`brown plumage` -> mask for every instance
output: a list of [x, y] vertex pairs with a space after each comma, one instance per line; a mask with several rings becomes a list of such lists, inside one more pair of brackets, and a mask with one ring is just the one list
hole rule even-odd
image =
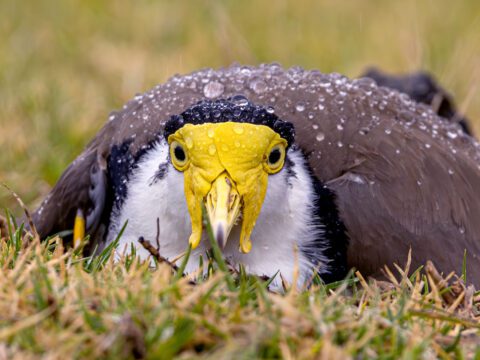
[[480, 156], [478, 143], [463, 132], [458, 124], [450, 123], [437, 116], [430, 107], [416, 103], [406, 95], [376, 85], [371, 79], [350, 80], [336, 74], [325, 75], [315, 71], [305, 71], [299, 68], [285, 70], [277, 65], [265, 65], [258, 67], [233, 67], [217, 70], [206, 70], [183, 76], [177, 76], [129, 102], [121, 111], [112, 113], [110, 119], [87, 146], [85, 151], [69, 166], [40, 208], [34, 213], [34, 220], [40, 235], [45, 236], [64, 229], [71, 229], [77, 208], [82, 208], [87, 215], [88, 230], [97, 242], [103, 239], [105, 229], [103, 225], [109, 218], [112, 202], [111, 181], [106, 163], [113, 146], [126, 145], [133, 158], [142, 151], [142, 146], [161, 134], [166, 120], [204, 98], [224, 98], [241, 94], [254, 103], [272, 107], [279, 117], [294, 124], [296, 132], [296, 142], [303, 150], [316, 177], [335, 193], [340, 216], [346, 227], [350, 241], [348, 249], [348, 262], [366, 275], [377, 274], [384, 264], [404, 263], [411, 246], [413, 266], [419, 266], [430, 258], [443, 271], [461, 271], [464, 250], [467, 249], [467, 270], [470, 279], [480, 286]]

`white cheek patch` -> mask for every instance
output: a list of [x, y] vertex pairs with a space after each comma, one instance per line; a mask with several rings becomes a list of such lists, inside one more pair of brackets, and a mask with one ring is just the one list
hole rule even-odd
[[[120, 239], [118, 250], [123, 250], [126, 245], [129, 250], [131, 244], [137, 247], [139, 255], [145, 258], [150, 254], [138, 243], [138, 239], [141, 235], [155, 245], [157, 236], [157, 218], [159, 222], [159, 237], [162, 255], [167, 257], [177, 255], [183, 252], [188, 245], [188, 239], [191, 229], [190, 220], [183, 190], [183, 173], [177, 171], [169, 161], [169, 149], [167, 144], [164, 140], [159, 143], [141, 159], [134, 173], [129, 180], [127, 196], [122, 207], [113, 213], [108, 237], [110, 242], [115, 238], [124, 223], [128, 220], [127, 226]], [[164, 173], [162, 179], [158, 178], [159, 165], [167, 168], [161, 169]]]

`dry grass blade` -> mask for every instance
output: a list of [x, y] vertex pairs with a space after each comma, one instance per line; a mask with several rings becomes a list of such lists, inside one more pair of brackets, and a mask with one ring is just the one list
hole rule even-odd
[[465, 287], [459, 278], [453, 286], [449, 286], [448, 279], [454, 275], [450, 274], [447, 278], [442, 277], [434, 265], [432, 261], [427, 261], [425, 268], [425, 270], [430, 277], [431, 281], [431, 285], [434, 285], [438, 290], [445, 302], [449, 305], [451, 305], [457, 302], [457, 298], [463, 294]]
[[[468, 296], [468, 303], [475, 304], [475, 290], [470, 287], [450, 305], [441, 297], [433, 279], [429, 292], [422, 291], [424, 284], [418, 278], [412, 285], [406, 281], [369, 283], [358, 271], [355, 275], [362, 287], [356, 290], [351, 279], [331, 288], [314, 284], [305, 292], [294, 290], [283, 278], [286, 294], [271, 293], [257, 278], [250, 278], [242, 271], [229, 274], [236, 279], [233, 284], [226, 280], [225, 272], [217, 271], [193, 286], [188, 278], [177, 278], [172, 262], [165, 262], [151, 242], [142, 239], [143, 245], [155, 259], [168, 265], [150, 268], [150, 261], [143, 262], [124, 256], [117, 261], [108, 259], [100, 270], [93, 274], [88, 272], [72, 250], [67, 253], [57, 238], [48, 244], [32, 243], [22, 250], [14, 261], [11, 255], [12, 247], [4, 247], [0, 253], [0, 261], [10, 261], [0, 277], [0, 337], [7, 345], [8, 355], [14, 343], [24, 356], [35, 354], [30, 344], [33, 335], [36, 349], [46, 357], [114, 357], [118, 358], [176, 356], [192, 357], [196, 355], [230, 358], [246, 353], [256, 357], [271, 358], [286, 354], [293, 357], [314, 358], [325, 354], [342, 358], [357, 357], [401, 357], [413, 351], [423, 354], [433, 351], [436, 356], [450, 353], [450, 348], [462, 353], [464, 344], [471, 344], [474, 338], [480, 336], [480, 327], [472, 312], [462, 308]], [[400, 279], [408, 275], [406, 269], [399, 269]], [[420, 329], [426, 335], [418, 336]]]
[[138, 240], [138, 241], [150, 254], [150, 255], [160, 263], [164, 263], [170, 266], [174, 272], [178, 272], [178, 267], [175, 263], [170, 261], [166, 258], [160, 255], [158, 248], [156, 248], [147, 240], [142, 237], [141, 236]]
[[0, 342], [14, 335], [19, 332], [28, 328], [34, 326], [45, 319], [49, 316], [56, 310], [55, 307], [51, 307], [32, 315], [15, 323], [15, 324], [9, 327], [0, 330]]
[[[32, 218], [30, 213], [26, 206], [20, 197], [4, 183], [0, 183], [0, 185], [4, 187], [15, 199], [22, 209], [27, 220], [29, 225], [29, 228], [33, 235], [33, 239], [39, 242], [40, 240], [40, 236], [39, 236]], [[2, 221], [0, 218], [0, 223], [1, 225]], [[5, 227], [5, 222], [4, 225]]]

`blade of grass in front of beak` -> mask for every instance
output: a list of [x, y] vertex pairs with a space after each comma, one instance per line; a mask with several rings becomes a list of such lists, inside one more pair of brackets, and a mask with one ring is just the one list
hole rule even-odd
[[223, 249], [227, 243], [230, 232], [240, 212], [241, 202], [241, 198], [232, 179], [223, 171], [213, 182], [210, 190], [205, 199], [205, 205], [209, 220], [211, 224], [213, 233], [218, 244]]
[[211, 224], [208, 217], [207, 212], [203, 203], [202, 204], [202, 209], [205, 226], [210, 244], [211, 245], [214, 259], [218, 266], [219, 270], [223, 272], [228, 285], [230, 290], [233, 290], [235, 287], [234, 280], [223, 257], [222, 253], [214, 236]]

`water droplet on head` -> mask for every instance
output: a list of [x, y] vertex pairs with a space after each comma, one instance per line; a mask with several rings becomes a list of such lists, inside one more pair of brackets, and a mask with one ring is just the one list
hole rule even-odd
[[214, 144], [210, 144], [208, 150], [209, 154], [213, 156], [216, 152], [216, 146]]
[[269, 105], [266, 109], [267, 113], [272, 114], [275, 112], [274, 108], [270, 106]]
[[186, 137], [185, 139], [185, 143], [188, 149], [191, 149], [193, 146], [193, 141], [190, 137]]
[[235, 133], [240, 135], [244, 133], [244, 127], [240, 124], [235, 124], [233, 128], [233, 130]]
[[214, 131], [211, 127], [209, 130], [208, 128], [207, 134], [209, 138], [213, 138], [214, 136]]
[[204, 94], [207, 98], [214, 98], [218, 97], [223, 94], [224, 90], [224, 85], [217, 81], [213, 81], [206, 84], [203, 90]]
[[249, 103], [248, 99], [245, 96], [241, 95], [236, 95], [231, 99], [232, 103], [236, 106], [247, 106]]

